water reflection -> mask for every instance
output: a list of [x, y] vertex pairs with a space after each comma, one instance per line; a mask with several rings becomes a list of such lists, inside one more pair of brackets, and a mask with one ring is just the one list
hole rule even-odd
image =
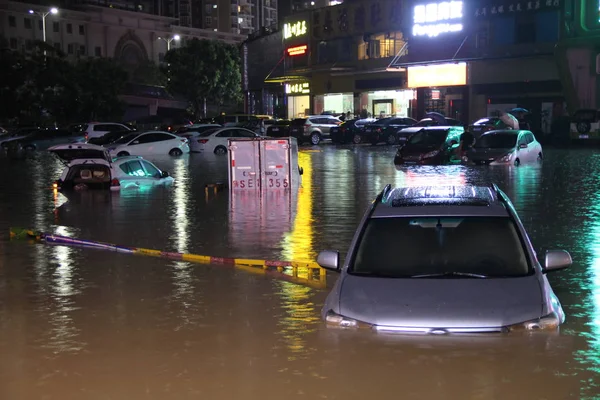
[[189, 214], [188, 201], [191, 194], [190, 191], [189, 166], [184, 163], [184, 159], [178, 159], [175, 164], [175, 168], [173, 172], [176, 177], [176, 181], [174, 183], [173, 204], [171, 215], [172, 215], [172, 222], [174, 229], [173, 236], [174, 245], [176, 252], [184, 253], [188, 253], [188, 244], [189, 234], [188, 230], [189, 222]]

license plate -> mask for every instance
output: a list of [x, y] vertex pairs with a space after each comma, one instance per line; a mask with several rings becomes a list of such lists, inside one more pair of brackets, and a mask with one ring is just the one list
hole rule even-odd
[[408, 139], [405, 137], [399, 137], [398, 140], [401, 141], [405, 141]]
[[588, 139], [589, 137], [589, 135], [579, 135], [579, 139]]
[[279, 128], [272, 128], [273, 133], [274, 132], [278, 132], [279, 130]]

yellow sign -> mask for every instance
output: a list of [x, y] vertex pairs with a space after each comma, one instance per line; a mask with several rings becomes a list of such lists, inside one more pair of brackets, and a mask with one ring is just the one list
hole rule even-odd
[[408, 88], [430, 87], [445, 86], [452, 86], [467, 85], [467, 63], [449, 63], [447, 64], [443, 64], [424, 66], [420, 66], [408, 67]]
[[309, 82], [305, 82], [303, 83], [289, 84], [285, 84], [285, 90], [286, 94], [291, 95], [297, 95], [310, 94], [310, 86]]
[[300, 21], [293, 23], [284, 23], [284, 39], [288, 39], [305, 35], [307, 32], [307, 26], [306, 21]]

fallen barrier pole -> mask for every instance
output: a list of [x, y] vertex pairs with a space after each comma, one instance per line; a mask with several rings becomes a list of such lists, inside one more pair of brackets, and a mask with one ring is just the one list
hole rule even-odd
[[202, 264], [216, 264], [232, 266], [245, 271], [306, 286], [322, 289], [326, 288], [326, 271], [315, 262], [305, 261], [284, 261], [218, 257], [186, 253], [168, 252], [151, 249], [121, 246], [108, 243], [68, 237], [46, 233], [37, 232], [33, 230], [18, 228], [10, 228], [10, 239], [30, 239], [38, 241], [42, 241], [53, 244], [80, 247], [85, 247], [111, 251], [127, 254], [141, 255]]

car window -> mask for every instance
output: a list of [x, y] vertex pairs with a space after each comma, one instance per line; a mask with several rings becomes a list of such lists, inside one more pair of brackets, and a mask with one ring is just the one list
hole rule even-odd
[[403, 124], [403, 120], [400, 118], [393, 118], [389, 120], [388, 125], [396, 125]]
[[226, 129], [222, 131], [215, 135], [216, 137], [225, 138], [231, 137], [235, 134], [233, 129]]
[[146, 172], [146, 176], [151, 177], [160, 177], [161, 174], [159, 170], [153, 165], [147, 161], [143, 160], [142, 162]]
[[440, 145], [445, 142], [448, 135], [448, 131], [441, 129], [436, 129], [432, 130], [422, 130], [418, 132], [409, 139], [408, 144], [422, 146], [435, 146]]
[[139, 160], [134, 160], [127, 162], [120, 165], [120, 169], [128, 175], [131, 176], [142, 177], [146, 176], [146, 174]]
[[529, 275], [533, 272], [528, 261], [519, 232], [512, 220], [507, 217], [429, 217], [425, 218], [403, 217], [394, 218], [373, 218], [368, 221], [348, 271], [353, 274], [378, 275], [393, 277], [410, 277], [432, 274], [459, 273], [483, 275], [489, 277], [513, 277]]
[[321, 119], [319, 118], [309, 118], [308, 121], [309, 122], [312, 124], [320, 124]]
[[533, 134], [529, 133], [528, 133], [524, 136], [526, 136], [526, 140], [528, 144], [533, 142], [534, 140]]
[[291, 121], [290, 125], [294, 126], [303, 125], [309, 120], [305, 118], [299, 118]]
[[527, 144], [527, 142], [524, 134], [522, 134], [519, 136], [518, 143], [519, 146], [523, 144]]
[[115, 141], [113, 144], [126, 144], [133, 140], [134, 139], [140, 135], [138, 133], [134, 133], [132, 134], [128, 134]]
[[198, 136], [201, 137], [206, 137], [210, 136], [222, 128], [218, 127], [220, 128], [215, 128], [209, 129], [200, 133]]

